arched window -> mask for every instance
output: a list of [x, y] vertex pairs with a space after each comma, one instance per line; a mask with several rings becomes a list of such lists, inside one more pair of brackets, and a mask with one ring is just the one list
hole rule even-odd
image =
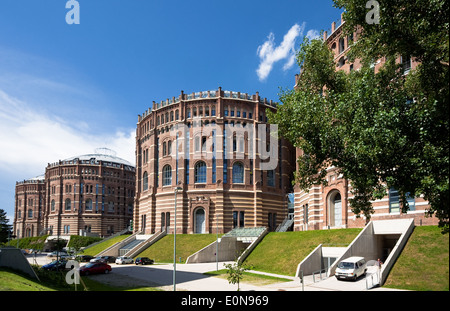
[[144, 172], [143, 177], [143, 191], [144, 191], [148, 190], [148, 173], [146, 172]]
[[205, 162], [201, 161], [200, 161], [196, 163], [195, 168], [195, 183], [206, 183], [206, 178], [207, 170]]
[[55, 211], [55, 200], [52, 200], [51, 203], [51, 211]]
[[65, 202], [65, 210], [71, 210], [71, 201], [70, 199], [66, 199]]
[[235, 183], [244, 183], [244, 168], [242, 163], [241, 162], [237, 162], [233, 164], [232, 173], [232, 182]]
[[172, 170], [170, 165], [165, 165], [163, 168], [163, 186], [170, 186], [172, 183]]
[[85, 203], [85, 210], [90, 211], [92, 211], [92, 207], [93, 207], [92, 201], [91, 199], [87, 199]]

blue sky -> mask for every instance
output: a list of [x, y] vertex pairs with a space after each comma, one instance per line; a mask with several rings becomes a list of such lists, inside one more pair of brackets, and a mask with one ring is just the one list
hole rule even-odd
[[180, 95], [181, 89], [186, 93], [218, 89], [251, 93], [259, 92], [261, 96], [277, 101], [280, 88], [292, 88], [298, 68], [293, 57], [304, 37], [318, 35], [320, 31], [329, 29], [332, 21], [340, 18], [340, 11], [334, 7], [331, 0], [309, 1], [298, 0], [258, 1], [249, 0], [169, 1], [137, 0], [78, 0], [80, 7], [80, 24], [66, 24], [66, 0], [0, 0], [0, 206], [12, 219], [14, 208], [14, 182], [43, 174], [48, 163], [82, 154], [91, 153], [98, 147], [107, 147], [116, 151], [117, 155], [134, 163], [135, 131], [138, 114], [142, 114], [154, 102]]

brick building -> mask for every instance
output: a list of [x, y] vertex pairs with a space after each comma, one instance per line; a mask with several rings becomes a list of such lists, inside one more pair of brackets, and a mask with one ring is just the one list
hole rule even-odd
[[102, 149], [102, 153], [88, 154], [70, 158], [50, 164], [46, 167], [45, 175], [38, 178], [25, 181], [16, 184], [16, 204], [14, 224], [14, 232], [18, 237], [35, 236], [46, 234], [65, 236], [88, 234], [102, 236], [108, 236], [126, 229], [132, 219], [135, 189], [135, 169], [134, 165], [118, 157], [110, 150]]
[[267, 123], [266, 108], [275, 111], [276, 104], [260, 97], [258, 93], [251, 95], [244, 93], [219, 90], [186, 94], [182, 93], [178, 96], [154, 105], [138, 117], [136, 137], [136, 154], [137, 158], [136, 177], [136, 195], [134, 215], [134, 230], [149, 233], [166, 230], [170, 233], [174, 231], [175, 199], [177, 218], [176, 233], [225, 233], [236, 227], [251, 227], [266, 226], [273, 231], [287, 215], [287, 193], [291, 191], [291, 183], [294, 164], [294, 149], [283, 139], [271, 139], [270, 133], [271, 129]]
[[19, 237], [30, 237], [39, 235], [43, 227], [43, 212], [45, 205], [45, 179], [43, 175], [19, 182], [16, 182], [15, 195], [15, 204], [14, 227], [13, 234]]
[[[329, 167], [327, 176], [328, 186], [314, 186], [307, 192], [302, 190], [296, 185], [294, 195], [295, 214], [294, 219], [294, 231], [342, 228], [363, 227], [366, 222], [364, 216], [357, 218], [351, 211], [348, 199], [351, 198], [351, 182], [340, 175], [335, 168]], [[408, 218], [415, 218], [415, 225], [435, 225], [439, 222], [435, 217], [429, 218], [424, 215], [430, 204], [421, 197], [407, 197], [410, 209], [407, 214], [402, 214], [398, 192], [394, 189], [390, 189], [388, 194], [385, 198], [372, 202], [375, 212], [372, 216], [371, 220], [378, 220]], [[342, 31], [343, 21], [342, 16], [340, 21], [331, 23], [331, 32], [325, 31], [323, 35], [323, 39], [334, 54], [334, 61], [336, 65], [336, 70], [342, 70], [348, 72], [359, 69], [362, 65], [358, 59], [351, 63], [347, 57], [352, 41], [357, 39], [358, 31], [349, 36], [343, 36]], [[397, 61], [403, 64], [404, 75], [418, 65], [412, 57], [399, 57]], [[380, 58], [374, 65], [375, 73], [384, 64], [385, 60]], [[296, 158], [303, 155], [302, 150], [296, 149]], [[296, 84], [301, 77], [296, 74]]]

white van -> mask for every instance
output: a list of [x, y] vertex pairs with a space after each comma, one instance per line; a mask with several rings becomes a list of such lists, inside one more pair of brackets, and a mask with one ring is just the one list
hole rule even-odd
[[338, 265], [335, 272], [335, 277], [338, 279], [349, 279], [356, 280], [360, 275], [365, 275], [367, 270], [365, 258], [361, 257], [349, 257], [349, 258], [342, 260]]

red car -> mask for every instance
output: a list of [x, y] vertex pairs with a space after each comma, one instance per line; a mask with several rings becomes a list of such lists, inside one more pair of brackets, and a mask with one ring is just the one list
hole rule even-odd
[[80, 271], [80, 275], [84, 275], [97, 274], [103, 273], [107, 274], [108, 273], [112, 270], [111, 266], [105, 263], [101, 262], [98, 262], [94, 263], [89, 263], [81, 267], [80, 268], [79, 273]]

